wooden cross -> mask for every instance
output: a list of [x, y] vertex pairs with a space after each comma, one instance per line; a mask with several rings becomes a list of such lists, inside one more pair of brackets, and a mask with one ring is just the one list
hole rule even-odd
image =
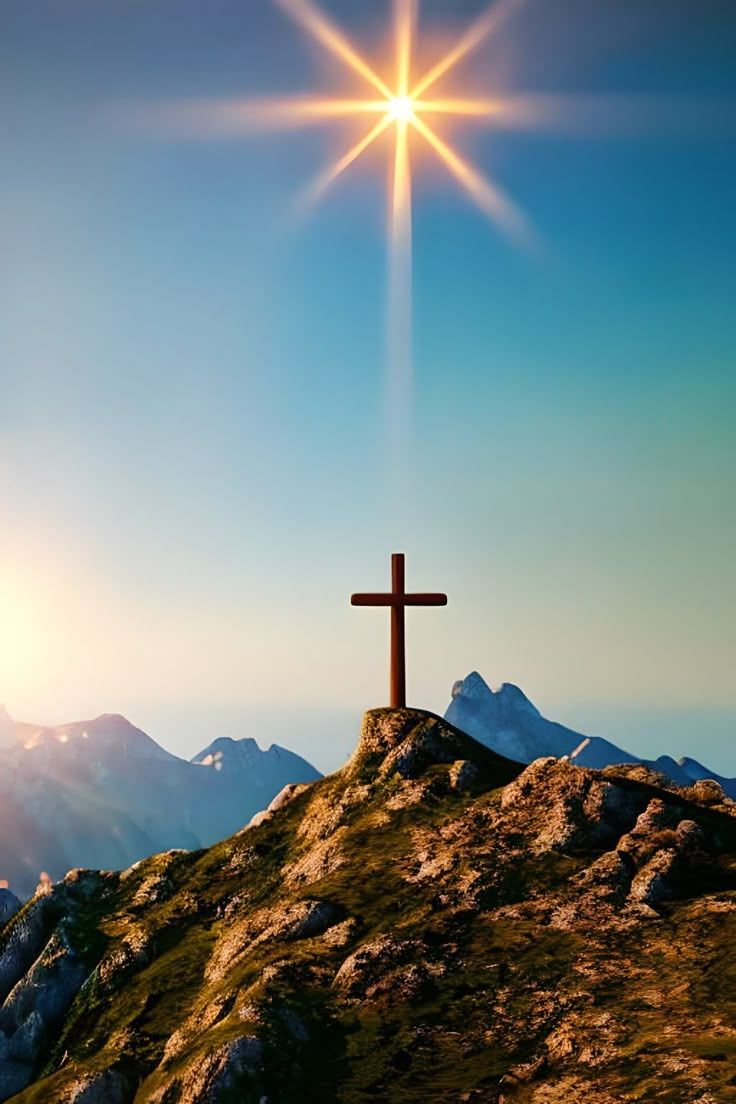
[[446, 594], [406, 594], [405, 589], [405, 554], [393, 554], [392, 559], [392, 592], [382, 594], [352, 594], [351, 605], [360, 606], [391, 607], [391, 647], [390, 702], [391, 708], [398, 708], [406, 706], [405, 620], [405, 606], [446, 606], [448, 600]]

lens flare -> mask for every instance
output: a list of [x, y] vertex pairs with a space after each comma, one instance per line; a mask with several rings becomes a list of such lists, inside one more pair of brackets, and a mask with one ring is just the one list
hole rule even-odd
[[368, 85], [369, 94], [363, 98], [295, 97], [291, 98], [225, 101], [209, 105], [185, 104], [171, 120], [174, 125], [191, 128], [208, 138], [266, 128], [276, 130], [333, 122], [349, 117], [374, 117], [369, 128], [343, 156], [321, 173], [304, 196], [310, 204], [322, 198], [329, 187], [388, 131], [394, 138], [389, 177], [389, 220], [388, 386], [389, 418], [395, 437], [406, 428], [410, 407], [412, 364], [412, 150], [414, 138], [431, 151], [478, 208], [517, 243], [529, 244], [532, 235], [524, 217], [500, 187], [465, 160], [431, 124], [439, 116], [484, 122], [495, 127], [529, 126], [535, 117], [544, 118], [543, 102], [514, 100], [425, 95], [505, 23], [526, 0], [496, 0], [422, 76], [415, 73], [418, 0], [393, 0], [394, 55], [391, 76], [380, 74], [314, 0], [274, 0], [275, 4], [338, 61]]

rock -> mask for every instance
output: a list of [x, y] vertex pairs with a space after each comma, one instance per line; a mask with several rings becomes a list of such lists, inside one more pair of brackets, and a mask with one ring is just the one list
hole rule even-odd
[[[233, 1101], [259, 1099], [256, 1093], [262, 1092], [262, 1072], [263, 1044], [255, 1035], [238, 1036], [201, 1057], [196, 1066], [189, 1068], [185, 1075], [175, 1077], [159, 1090], [146, 1098], [152, 1104], [166, 1104], [170, 1100], [176, 1100], [180, 1104], [229, 1104]], [[245, 1095], [246, 1086], [250, 1092]]]
[[149, 962], [153, 958], [155, 947], [150, 934], [140, 925], [131, 924], [120, 942], [109, 949], [98, 965], [97, 972], [100, 981], [104, 987], [120, 984], [126, 976]]
[[134, 1097], [134, 1090], [122, 1072], [115, 1070], [108, 1070], [88, 1078], [84, 1078], [72, 1083], [65, 1092], [60, 1104], [131, 1104]]
[[504, 788], [501, 803], [504, 809], [527, 803], [541, 785], [545, 785], [559, 761], [552, 756], [535, 760], [529, 766], [524, 769], [516, 779]]
[[692, 820], [682, 820], [678, 825], [676, 831], [678, 847], [678, 851], [685, 854], [701, 850], [706, 843], [706, 836], [703, 830]]
[[702, 779], [694, 782], [690, 788], [690, 793], [694, 801], [704, 805], [719, 805], [724, 803], [726, 796], [720, 784], [712, 779]]
[[467, 760], [457, 760], [453, 764], [450, 770], [450, 785], [452, 789], [459, 793], [465, 792], [471, 788], [479, 773], [478, 769], [474, 764]]
[[302, 783], [293, 783], [285, 786], [274, 798], [268, 806], [267, 811], [272, 813], [277, 811], [285, 806], [306, 789], [308, 788], [308, 784]]
[[81, 868], [75, 868], [67, 873], [62, 882], [62, 886], [72, 888], [75, 900], [97, 900], [106, 896], [120, 884], [120, 873], [116, 871], [97, 871]]
[[672, 814], [670, 810], [660, 798], [654, 798], [648, 804], [646, 809], [637, 819], [631, 834], [642, 838], [647, 838], [669, 825], [672, 819]]
[[50, 913], [52, 898], [42, 897], [33, 900], [24, 912], [16, 919], [0, 953], [0, 1002], [4, 1000], [13, 987], [23, 976], [40, 953], [48, 937], [48, 927], [51, 920]]
[[282, 933], [288, 932], [290, 938], [295, 939], [309, 938], [324, 933], [337, 922], [339, 917], [338, 912], [332, 904], [326, 901], [317, 900], [305, 902], [296, 910], [298, 916], [288, 915], [287, 924], [291, 925], [289, 929], [282, 929]]
[[401, 743], [410, 729], [412, 717], [411, 711], [404, 709], [392, 710], [378, 709], [367, 712], [364, 717], [356, 756], [367, 755], [385, 755]]
[[167, 900], [174, 893], [174, 882], [164, 874], [153, 873], [142, 882], [133, 899], [133, 906], [139, 907], [148, 904]]
[[[69, 1007], [89, 974], [89, 970], [80, 960], [75, 950], [70, 944], [65, 928], [60, 924], [52, 935], [43, 951], [32, 967], [17, 983], [0, 1010], [0, 1028], [8, 1035], [13, 1034], [24, 1026], [29, 1019], [40, 1017], [46, 1027], [53, 1029], [61, 1023]], [[42, 1033], [34, 1028], [25, 1034], [27, 1046], [33, 1038], [42, 1038]]]
[[272, 819], [273, 813], [267, 810], [262, 810], [254, 815], [248, 823], [247, 828], [255, 828]]
[[340, 989], [354, 996], [366, 995], [367, 991], [375, 986], [377, 980], [399, 967], [413, 965], [422, 949], [415, 941], [403, 940], [394, 937], [382, 936], [372, 942], [364, 944], [344, 960], [333, 980], [333, 987]]
[[659, 850], [636, 875], [631, 883], [630, 898], [634, 901], [655, 908], [664, 900], [673, 895], [672, 877], [677, 857], [675, 852], [671, 850]]
[[47, 1036], [47, 1028], [41, 1015], [36, 1009], [32, 1009], [22, 1024], [8, 1040], [8, 1056], [12, 1059], [24, 1063], [31, 1067], [42, 1052]]

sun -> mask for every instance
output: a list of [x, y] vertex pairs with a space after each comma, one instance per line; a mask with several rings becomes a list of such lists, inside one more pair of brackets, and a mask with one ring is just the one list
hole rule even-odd
[[415, 112], [415, 105], [413, 100], [407, 96], [398, 96], [391, 98], [388, 102], [388, 112], [392, 121], [408, 123], [413, 120]]

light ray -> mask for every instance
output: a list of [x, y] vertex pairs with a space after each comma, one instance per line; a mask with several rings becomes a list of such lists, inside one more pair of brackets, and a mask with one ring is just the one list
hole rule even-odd
[[417, 17], [417, 0], [394, 0], [395, 8], [396, 39], [397, 53], [397, 69], [395, 98], [405, 99], [409, 97], [411, 75], [412, 53]]
[[427, 100], [423, 99], [412, 99], [414, 112], [424, 114], [440, 114], [466, 116], [485, 118], [494, 118], [505, 113], [507, 109], [507, 101], [501, 98], [486, 100], [453, 98]]
[[277, 4], [333, 54], [369, 82], [389, 100], [393, 94], [388, 86], [355, 49], [345, 36], [311, 0], [276, 0]]
[[[389, 279], [388, 294], [386, 387], [390, 458], [393, 470], [404, 471], [404, 458], [398, 454], [406, 444], [406, 435], [403, 431], [410, 417], [413, 368], [412, 337], [412, 183], [409, 144], [410, 122], [399, 118], [396, 122], [396, 141], [391, 192], [389, 236]], [[400, 498], [404, 488], [396, 487]]]
[[436, 63], [412, 90], [411, 99], [417, 99], [451, 69], [497, 31], [502, 25], [527, 0], [498, 0], [478, 18], [458, 41], [455, 46]]
[[304, 200], [311, 206], [321, 198], [332, 183], [365, 152], [374, 141], [392, 125], [393, 121], [390, 115], [384, 115], [373, 128], [342, 157], [332, 166], [322, 173], [308, 190]]
[[471, 165], [463, 159], [432, 130], [420, 117], [416, 115], [412, 125], [425, 138], [458, 181], [483, 211], [487, 214], [513, 238], [521, 243], [531, 244], [531, 232], [522, 213], [505, 193], [483, 176]]
[[176, 103], [152, 112], [148, 110], [143, 118], [145, 126], [157, 128], [163, 126], [170, 132], [207, 138], [217, 138], [265, 130], [284, 130], [321, 125], [337, 119], [363, 115], [384, 114], [388, 108], [385, 100], [292, 97], [284, 99], [268, 99], [220, 101], [193, 101]]

